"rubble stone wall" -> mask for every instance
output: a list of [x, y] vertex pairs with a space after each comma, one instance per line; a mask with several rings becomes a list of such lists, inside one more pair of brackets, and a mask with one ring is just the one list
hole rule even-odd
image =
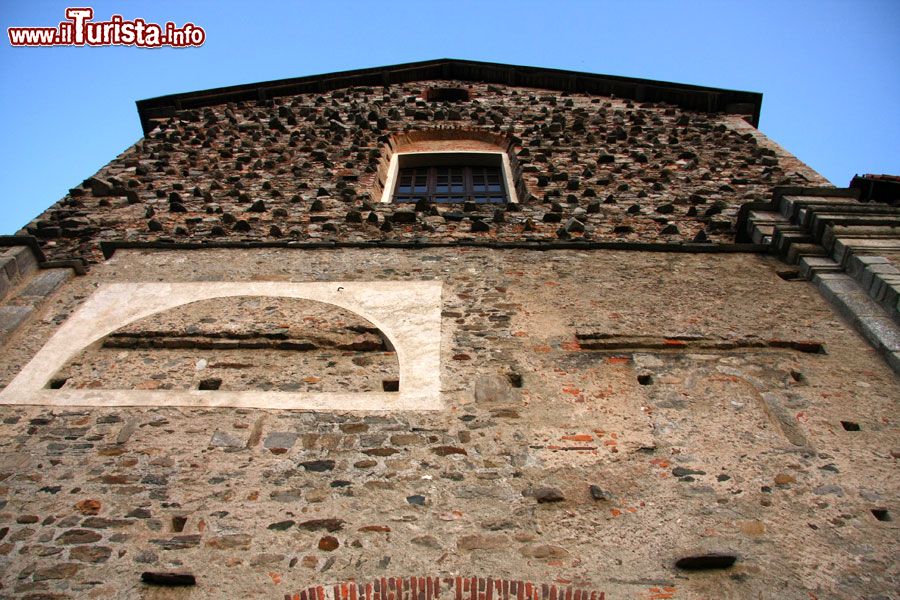
[[[891, 595], [896, 588], [897, 449], [896, 404], [900, 389], [895, 375], [808, 282], [780, 278], [778, 260], [763, 255], [434, 248], [415, 250], [212, 249], [185, 251], [124, 250], [53, 292], [30, 328], [17, 332], [0, 357], [0, 385], [6, 385], [73, 311], [102, 284], [141, 281], [442, 281], [440, 378], [444, 411], [305, 411], [222, 408], [113, 408], [3, 406], [0, 427], [0, 596], [14, 598], [291, 598], [309, 588], [413, 575], [519, 581], [603, 593], [609, 598], [750, 597], [811, 598]], [[187, 379], [212, 350], [196, 347], [182, 363], [136, 363], [134, 378], [170, 377], [180, 368]], [[153, 323], [172, 332], [234, 330], [188, 308]], [[139, 582], [142, 572], [188, 572], [197, 584], [183, 591], [159, 589]], [[736, 560], [728, 570], [684, 571], [674, 563], [712, 554]], [[272, 358], [261, 352], [249, 359], [263, 373]]]
[[[184, 111], [165, 121], [24, 228], [39, 238], [49, 258], [83, 257], [95, 263], [101, 259], [98, 243], [107, 240], [213, 243], [228, 241], [430, 241], [454, 244], [468, 240], [548, 242], [563, 239], [661, 243], [732, 242], [738, 206], [750, 200], [769, 200], [774, 185], [825, 185], [829, 183], [737, 116], [690, 112], [672, 106], [572, 93], [461, 82], [427, 81], [379, 87], [360, 87], [253, 102], [225, 104]], [[519, 205], [498, 208], [450, 206], [412, 208], [379, 203], [385, 161], [398, 143], [423, 137], [422, 131], [448, 130], [430, 139], [509, 139], [516, 181], [521, 183]], [[467, 87], [471, 100], [461, 102], [426, 102], [426, 91], [432, 87]]]

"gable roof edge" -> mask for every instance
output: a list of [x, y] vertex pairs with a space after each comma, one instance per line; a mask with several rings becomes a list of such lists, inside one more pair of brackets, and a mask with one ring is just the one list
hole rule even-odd
[[444, 58], [440, 59], [223, 87], [162, 96], [136, 101], [144, 135], [153, 129], [152, 120], [174, 116], [176, 111], [243, 101], [264, 101], [276, 97], [308, 93], [320, 93], [354, 86], [380, 86], [424, 80], [458, 80], [608, 96], [612, 95], [640, 102], [665, 102], [689, 110], [711, 113], [727, 113], [748, 114], [754, 127], [758, 127], [762, 98], [762, 93], [708, 87], [643, 79], [546, 68]]

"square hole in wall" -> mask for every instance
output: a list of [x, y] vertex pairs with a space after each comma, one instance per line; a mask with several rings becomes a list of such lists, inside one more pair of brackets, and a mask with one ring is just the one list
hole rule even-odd
[[870, 509], [872, 514], [878, 521], [889, 522], [893, 520], [891, 515], [887, 509], [883, 508]]
[[468, 101], [470, 98], [469, 92], [466, 88], [444, 87], [432, 87], [425, 90], [425, 99], [430, 102], [446, 102], [451, 103]]

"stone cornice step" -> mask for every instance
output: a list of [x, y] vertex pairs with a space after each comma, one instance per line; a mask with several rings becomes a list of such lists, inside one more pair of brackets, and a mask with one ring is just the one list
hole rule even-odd
[[859, 190], [830, 188], [776, 188], [771, 202], [746, 204], [739, 213], [737, 241], [769, 245], [770, 251], [788, 264], [798, 265], [801, 276], [815, 283], [823, 294], [885, 358], [895, 371], [900, 372], [900, 270], [887, 256], [900, 255], [900, 208], [881, 203], [858, 201]]

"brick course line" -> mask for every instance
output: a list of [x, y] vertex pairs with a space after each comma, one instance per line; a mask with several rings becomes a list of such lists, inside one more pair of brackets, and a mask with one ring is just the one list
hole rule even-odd
[[562, 587], [546, 583], [537, 584], [520, 580], [489, 577], [439, 577], [410, 576], [406, 577], [384, 577], [365, 583], [349, 581], [309, 587], [298, 593], [284, 594], [284, 600], [432, 600], [438, 598], [444, 590], [458, 600], [606, 600], [605, 592], [578, 588], [572, 586]]

